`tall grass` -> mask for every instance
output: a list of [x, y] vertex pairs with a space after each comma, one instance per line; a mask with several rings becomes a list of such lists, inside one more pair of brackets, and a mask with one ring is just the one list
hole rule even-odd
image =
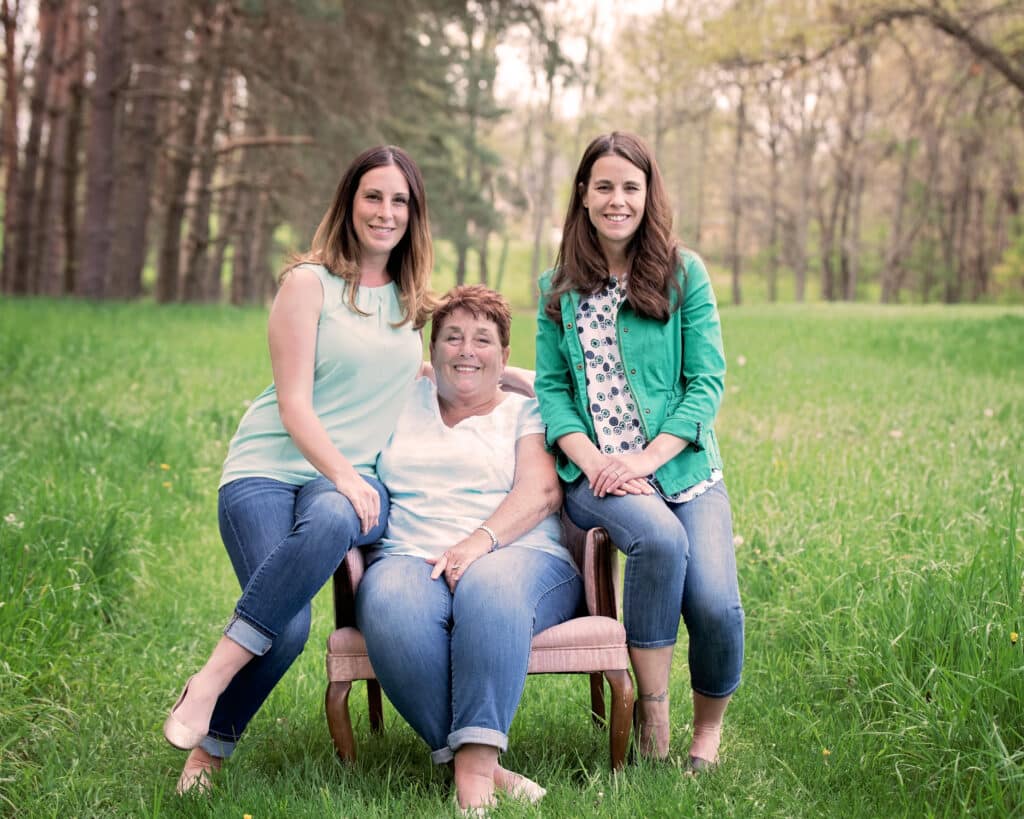
[[[747, 661], [743, 684], [729, 710], [720, 772], [696, 781], [681, 776], [677, 764], [632, 766], [616, 777], [607, 770], [605, 737], [588, 726], [586, 683], [561, 677], [530, 678], [505, 760], [550, 788], [540, 811], [508, 803], [497, 815], [677, 816], [695, 814], [771, 816], [1016, 815], [1024, 805], [1024, 650], [1024, 563], [1021, 546], [1021, 458], [1024, 424], [1024, 315], [1019, 310], [822, 307], [727, 308], [722, 312], [730, 374], [719, 429], [736, 521], [736, 546], [747, 618]], [[7, 300], [0, 307], [0, 816], [279, 816], [451, 814], [449, 780], [427, 763], [420, 742], [388, 708], [386, 735], [370, 737], [360, 690], [353, 696], [360, 756], [355, 768], [343, 768], [334, 757], [322, 714], [323, 640], [330, 627], [328, 594], [317, 599], [311, 644], [263, 709], [209, 799], [176, 799], [172, 789], [183, 756], [162, 743], [159, 726], [183, 679], [210, 649], [238, 591], [216, 531], [215, 492], [221, 459], [244, 405], [269, 381], [264, 311]], [[684, 755], [690, 709], [683, 632], [672, 681], [674, 752]], [[532, 365], [532, 318], [524, 313], [513, 326], [514, 363]]]

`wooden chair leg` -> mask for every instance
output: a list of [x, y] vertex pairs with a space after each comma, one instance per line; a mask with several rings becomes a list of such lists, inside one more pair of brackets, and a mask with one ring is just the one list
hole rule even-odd
[[338, 755], [345, 763], [354, 763], [356, 758], [356, 746], [349, 711], [349, 695], [351, 691], [352, 683], [331, 681], [328, 685], [325, 697], [325, 709], [329, 730]]
[[377, 680], [367, 680], [367, 687], [368, 705], [370, 726], [373, 733], [381, 733], [383, 730], [383, 716], [382, 693], [381, 686]]
[[600, 672], [590, 673], [592, 721], [596, 727], [603, 728], [606, 723], [606, 718], [604, 694], [604, 679]]
[[635, 698], [632, 678], [627, 670], [610, 670], [604, 672], [611, 690], [610, 703], [610, 762], [612, 770], [619, 770], [624, 766], [632, 722], [632, 709]]

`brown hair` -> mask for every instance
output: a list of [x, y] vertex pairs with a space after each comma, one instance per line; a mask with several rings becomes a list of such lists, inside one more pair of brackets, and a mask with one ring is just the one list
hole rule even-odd
[[293, 259], [283, 273], [282, 277], [297, 265], [304, 263], [322, 264], [329, 272], [348, 281], [348, 305], [354, 312], [361, 313], [355, 301], [359, 285], [359, 242], [352, 220], [353, 202], [362, 177], [369, 171], [379, 167], [393, 165], [402, 173], [409, 187], [409, 220], [405, 233], [388, 258], [386, 269], [398, 288], [404, 316], [399, 325], [412, 321], [415, 328], [419, 329], [426, 323], [436, 303], [429, 286], [434, 261], [424, 184], [419, 168], [403, 149], [389, 145], [367, 149], [353, 160], [339, 182], [331, 204], [318, 226], [308, 252]]
[[472, 314], [475, 318], [493, 321], [497, 327], [501, 346], [506, 349], [510, 344], [511, 310], [508, 302], [501, 294], [481, 284], [456, 286], [442, 297], [440, 305], [433, 314], [430, 341], [432, 347], [445, 321], [455, 310], [462, 309]]
[[608, 264], [599, 243], [596, 231], [583, 204], [583, 196], [589, 183], [593, 165], [601, 157], [615, 155], [622, 157], [644, 173], [646, 181], [646, 200], [643, 218], [627, 249], [628, 273], [625, 284], [626, 298], [635, 311], [643, 316], [667, 321], [673, 308], [671, 293], [676, 293], [676, 304], [681, 302], [681, 291], [675, 274], [680, 262], [678, 244], [672, 235], [672, 213], [662, 176], [652, 153], [637, 135], [618, 131], [596, 137], [585, 150], [575, 176], [550, 292], [544, 310], [552, 320], [560, 321], [559, 301], [563, 294], [572, 291], [589, 295], [598, 291], [609, 278]]

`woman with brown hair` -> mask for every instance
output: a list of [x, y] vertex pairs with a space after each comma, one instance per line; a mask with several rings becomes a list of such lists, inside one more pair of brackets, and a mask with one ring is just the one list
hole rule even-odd
[[376, 458], [392, 431], [422, 364], [421, 330], [434, 304], [428, 288], [433, 259], [426, 200], [420, 170], [404, 151], [391, 145], [363, 151], [347, 168], [314, 237], [310, 251], [287, 268], [269, 316], [268, 335], [274, 381], [248, 408], [230, 445], [219, 487], [220, 533], [242, 588], [234, 613], [207, 662], [188, 682], [163, 726], [166, 739], [174, 746], [191, 752], [178, 783], [178, 792], [209, 787], [208, 773], [230, 756], [241, 733], [305, 645], [310, 625], [310, 602], [352, 547], [376, 542], [385, 530], [389, 507], [387, 494], [376, 476]]
[[568, 514], [580, 528], [604, 527], [625, 556], [623, 619], [639, 694], [635, 719], [635, 740], [642, 756], [661, 759], [669, 756], [669, 674], [681, 614], [688, 630], [694, 730], [688, 757], [693, 772], [717, 766], [722, 721], [729, 699], [739, 684], [743, 660], [744, 618], [738, 588], [729, 505], [713, 423], [722, 397], [725, 368], [719, 315], [707, 271], [697, 254], [680, 248], [672, 236], [672, 214], [659, 170], [652, 154], [636, 135], [616, 132], [596, 138], [586, 149], [575, 177], [556, 267], [542, 278], [537, 338], [535, 386], [549, 446], [555, 451]]

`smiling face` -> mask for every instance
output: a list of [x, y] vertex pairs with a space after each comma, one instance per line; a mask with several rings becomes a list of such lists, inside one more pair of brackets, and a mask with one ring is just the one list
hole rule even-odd
[[399, 168], [393, 164], [380, 166], [367, 171], [361, 178], [354, 198], [351, 215], [354, 230], [359, 243], [360, 260], [364, 263], [373, 260], [386, 260], [405, 234], [409, 220], [409, 204], [410, 196], [408, 183]]
[[582, 195], [582, 203], [597, 233], [599, 241], [607, 256], [622, 254], [640, 226], [644, 216], [647, 191], [646, 177], [643, 171], [618, 154], [607, 154], [597, 159], [592, 166], [590, 176]]
[[475, 316], [467, 310], [458, 307], [446, 317], [431, 346], [431, 361], [434, 368], [439, 398], [447, 402], [474, 404], [486, 401], [498, 396], [499, 382], [509, 356], [510, 348], [502, 347], [498, 327], [493, 320]]

